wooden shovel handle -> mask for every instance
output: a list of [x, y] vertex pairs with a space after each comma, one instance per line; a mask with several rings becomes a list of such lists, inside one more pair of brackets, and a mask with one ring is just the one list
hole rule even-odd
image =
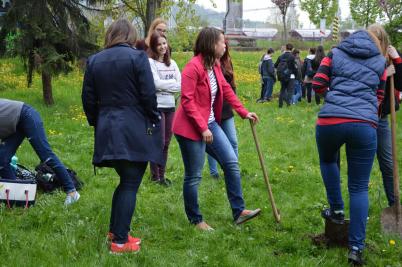
[[265, 183], [267, 187], [269, 197], [273, 212], [276, 222], [280, 223], [280, 215], [275, 203], [274, 197], [272, 191], [269, 180], [267, 172], [265, 165], [264, 159], [262, 155], [260, 147], [255, 128], [255, 123], [251, 120], [250, 119], [250, 123], [254, 140], [259, 158], [260, 164], [262, 169], [265, 182]]
[[392, 150], [393, 170], [393, 174], [394, 194], [395, 204], [394, 204], [396, 211], [396, 213], [399, 213], [400, 209], [400, 203], [399, 180], [399, 174], [397, 158], [396, 134], [396, 124], [395, 103], [395, 99], [394, 76], [390, 76], [390, 98], [391, 120], [391, 124], [392, 146]]

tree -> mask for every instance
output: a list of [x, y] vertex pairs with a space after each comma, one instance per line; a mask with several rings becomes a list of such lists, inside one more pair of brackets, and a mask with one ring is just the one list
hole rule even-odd
[[[149, 28], [153, 20], [157, 17], [159, 9], [160, 9], [162, 4], [162, 0], [121, 0], [121, 1], [127, 8], [130, 11], [137, 17], [139, 17], [141, 21], [144, 26], [143, 30], [144, 36], [146, 35]], [[170, 0], [166, 2], [174, 1]]]
[[286, 43], [287, 41], [287, 35], [286, 18], [287, 12], [290, 5], [293, 1], [294, 0], [271, 0], [279, 9], [282, 17], [282, 21], [284, 29], [284, 37]]
[[[33, 72], [36, 70], [40, 73], [42, 78], [43, 96], [45, 104], [50, 105], [54, 103], [52, 91], [52, 77], [63, 73], [67, 73], [72, 70], [71, 64], [78, 58], [87, 55], [97, 48], [88, 38], [89, 34], [89, 22], [83, 14], [83, 10], [82, 3], [77, 0], [14, 0], [8, 12], [1, 18], [0, 23], [1, 30], [0, 35], [0, 42], [4, 44], [6, 36], [13, 33], [17, 38], [15, 45], [15, 53], [22, 58], [27, 72], [27, 78], [28, 88], [32, 83]], [[100, 1], [91, 0], [87, 4], [93, 4]]]
[[377, 0], [350, 0], [350, 9], [353, 20], [357, 22], [357, 24], [365, 26], [366, 28], [371, 24], [375, 22], [377, 18], [381, 15], [382, 11], [380, 5], [379, 5]]
[[338, 9], [338, 1], [336, 0], [302, 0], [300, 1], [301, 5], [301, 9], [305, 11], [309, 14], [309, 18], [311, 22], [313, 22], [318, 28], [320, 25], [320, 20], [322, 19], [326, 19], [326, 25], [329, 26], [332, 22]]
[[389, 22], [393, 22], [393, 21], [401, 16], [402, 5], [402, 1], [400, 0], [379, 0], [379, 5], [380, 5], [389, 21]]

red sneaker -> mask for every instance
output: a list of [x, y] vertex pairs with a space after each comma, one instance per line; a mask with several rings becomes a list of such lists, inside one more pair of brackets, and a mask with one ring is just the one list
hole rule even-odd
[[[137, 245], [141, 244], [141, 239], [139, 238], [133, 237], [130, 235], [128, 235], [128, 243], [133, 243]], [[111, 241], [113, 240], [114, 234], [110, 232], [109, 232], [107, 236], [108, 240]]]
[[124, 253], [128, 253], [133, 252], [131, 253], [136, 253], [140, 251], [140, 246], [134, 243], [127, 242], [124, 244], [119, 244], [112, 242], [110, 248], [110, 252], [114, 254]]

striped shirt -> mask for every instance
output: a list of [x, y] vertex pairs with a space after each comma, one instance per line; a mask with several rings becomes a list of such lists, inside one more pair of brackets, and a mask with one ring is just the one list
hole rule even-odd
[[208, 72], [210, 85], [211, 91], [211, 110], [210, 115], [208, 120], [208, 124], [214, 122], [215, 120], [214, 112], [213, 107], [216, 96], [218, 89], [216, 78], [213, 70], [209, 70]]
[[[313, 79], [312, 83], [312, 87], [316, 94], [325, 94], [325, 92], [329, 90], [330, 80], [332, 73], [331, 69], [333, 53], [329, 51], [328, 56], [324, 57]], [[365, 122], [367, 121], [356, 119], [344, 118], [332, 117], [330, 118], [326, 117], [320, 118], [320, 116], [317, 120], [317, 125], [331, 125], [344, 123], [351, 122]], [[377, 91], [378, 107], [380, 106], [384, 98], [384, 92], [387, 78], [386, 69], [385, 69], [381, 77], [379, 85]], [[375, 128], [377, 127], [373, 125]]]

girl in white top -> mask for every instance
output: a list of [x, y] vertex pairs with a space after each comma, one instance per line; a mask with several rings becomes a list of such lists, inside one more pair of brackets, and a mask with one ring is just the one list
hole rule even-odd
[[168, 150], [169, 145], [172, 135], [172, 126], [175, 110], [175, 95], [180, 92], [181, 84], [181, 75], [178, 67], [175, 61], [170, 58], [170, 51], [166, 37], [159, 32], [155, 31], [150, 38], [148, 51], [149, 61], [151, 68], [156, 89], [158, 108], [161, 114], [161, 129], [164, 147], [163, 145], [164, 164], [160, 165], [151, 163], [152, 180], [168, 187], [171, 183], [171, 181], [165, 177], [165, 168], [167, 160]]

